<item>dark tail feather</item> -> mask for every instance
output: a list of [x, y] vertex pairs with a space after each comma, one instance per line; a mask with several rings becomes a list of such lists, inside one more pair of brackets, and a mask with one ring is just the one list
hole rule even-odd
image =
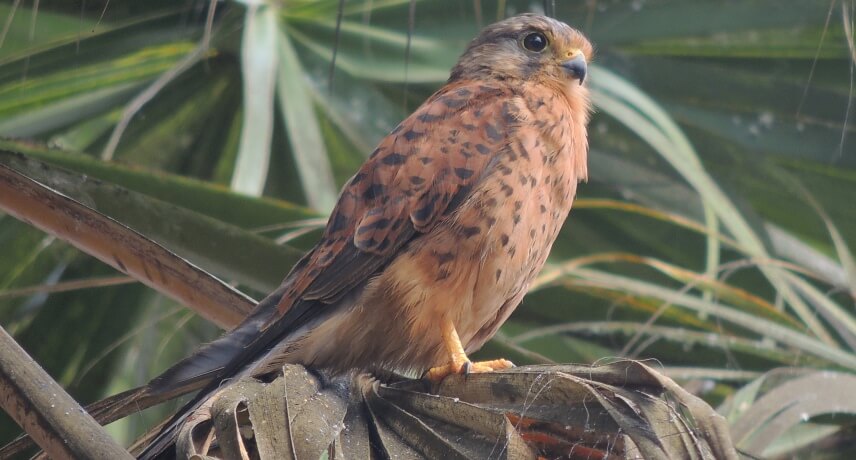
[[[191, 355], [168, 369], [145, 385], [106, 398], [86, 406], [86, 410], [102, 425], [110, 423], [134, 413], [198, 390], [202, 388], [250, 344], [258, 334], [260, 328], [276, 310], [276, 305], [285, 289], [280, 288], [260, 302], [252, 314], [234, 329], [220, 338], [202, 347]], [[32, 447], [35, 443], [25, 434], [0, 448], [0, 458], [9, 458]]]
[[[290, 286], [286, 277], [286, 282], [276, 291], [260, 302], [258, 307], [245, 322], [235, 330], [207, 347], [214, 351], [223, 341], [224, 351], [208, 358], [216, 360], [217, 367], [213, 375], [209, 375], [207, 385], [190, 401], [165, 422], [156, 436], [151, 437], [151, 432], [145, 436], [151, 440], [137, 458], [144, 460], [169, 457], [175, 451], [170, 450], [187, 415], [197, 409], [213, 394], [218, 390], [225, 380], [237, 376], [253, 363], [264, 356], [278, 344], [289, 341], [292, 335], [301, 334], [302, 328], [309, 327], [324, 320], [344, 305], [351, 305], [360, 294], [362, 287], [352, 290], [332, 303], [326, 303], [313, 300], [300, 300], [290, 306], [284, 315], [277, 317], [277, 306], [284, 293]], [[184, 377], [182, 373], [176, 372], [169, 378]], [[303, 258], [293, 270], [297, 270], [307, 258]], [[238, 335], [234, 341], [226, 340], [234, 335]]]
[[169, 423], [170, 419], [165, 419], [151, 428], [145, 433], [135, 440], [128, 449], [133, 456], [138, 456], [148, 445], [152, 443], [168, 423]]
[[[138, 460], [150, 460], [162, 458], [170, 458], [171, 451], [167, 452], [174, 442], [183, 424], [186, 417], [198, 408], [213, 394], [218, 390], [225, 380], [237, 376], [258, 358], [262, 357], [276, 344], [288, 339], [289, 334], [299, 331], [300, 326], [308, 322], [307, 315], [312, 319], [318, 319], [306, 313], [315, 313], [320, 310], [315, 302], [299, 302], [293, 306], [284, 317], [278, 320], [235, 353], [231, 349], [230, 361], [216, 372], [216, 376], [211, 377], [206, 386], [190, 401], [181, 408], [165, 423], [161, 425], [160, 432], [153, 439], [148, 432], [146, 437], [152, 440], [138, 456]], [[261, 326], [264, 322], [265, 318], [260, 317], [257, 324]]]
[[[218, 390], [225, 380], [237, 376], [253, 363], [264, 356], [278, 344], [290, 341], [292, 336], [301, 334], [301, 330], [323, 321], [345, 305], [351, 305], [361, 292], [362, 287], [350, 292], [333, 303], [327, 304], [311, 300], [307, 301], [301, 300], [292, 305], [283, 316], [278, 318], [263, 329], [256, 329], [258, 333], [247, 341], [241, 341], [245, 346], [236, 353], [231, 349], [230, 360], [198, 394], [162, 426], [162, 430], [143, 451], [138, 458], [142, 460], [150, 460], [171, 455], [172, 451], [167, 452], [174, 442], [186, 416], [198, 408], [213, 394]], [[260, 327], [267, 324], [268, 316], [276, 313], [276, 302], [268, 310], [268, 315], [258, 316], [253, 324]], [[254, 370], [264, 372], [264, 366]], [[271, 298], [266, 298], [263, 303]]]

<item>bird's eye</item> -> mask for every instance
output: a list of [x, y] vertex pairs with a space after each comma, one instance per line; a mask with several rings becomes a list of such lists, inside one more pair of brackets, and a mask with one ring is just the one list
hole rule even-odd
[[525, 36], [522, 43], [525, 49], [535, 52], [539, 52], [543, 51], [546, 47], [548, 43], [547, 37], [542, 33], [538, 32], [534, 32]]

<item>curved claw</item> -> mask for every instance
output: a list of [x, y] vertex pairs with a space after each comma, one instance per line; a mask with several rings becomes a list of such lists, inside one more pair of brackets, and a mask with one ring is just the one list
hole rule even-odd
[[496, 359], [494, 360], [471, 363], [469, 372], [476, 373], [480, 373], [497, 371], [511, 368], [516, 366], [511, 361], [504, 359]]
[[468, 375], [474, 373], [483, 373], [504, 370], [515, 366], [511, 361], [504, 359], [498, 359], [489, 361], [477, 362], [472, 362], [468, 359], [462, 362], [455, 362], [454, 360], [448, 364], [432, 368], [426, 372], [425, 378], [434, 383], [439, 383], [448, 376], [454, 374]]
[[428, 380], [435, 384], [439, 383], [443, 380], [449, 375], [461, 373], [461, 371], [464, 367], [463, 365], [455, 369], [456, 366], [452, 363], [446, 365], [434, 367], [430, 369], [425, 373], [424, 377]]
[[442, 331], [443, 342], [450, 356], [450, 360], [449, 364], [444, 365], [431, 368], [426, 373], [424, 377], [434, 383], [438, 383], [450, 374], [459, 374], [468, 375], [471, 373], [481, 373], [507, 369], [515, 366], [511, 361], [504, 359], [499, 359], [474, 363], [470, 361], [466, 354], [454, 325], [451, 321], [445, 320], [442, 324]]

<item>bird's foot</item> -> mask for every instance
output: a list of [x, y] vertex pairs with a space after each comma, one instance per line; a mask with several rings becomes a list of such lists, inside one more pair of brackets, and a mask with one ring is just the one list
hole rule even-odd
[[450, 354], [450, 363], [445, 365], [434, 367], [428, 370], [425, 377], [432, 382], [438, 383], [444, 379], [447, 375], [455, 374], [468, 373], [465, 369], [469, 369], [473, 364], [460, 346], [458, 346], [459, 349], [453, 350]]
[[508, 369], [515, 366], [512, 362], [506, 359], [496, 359], [494, 360], [471, 363], [471, 367], [469, 370], [465, 370], [464, 374], [473, 373], [477, 373], [490, 372]]
[[489, 361], [475, 362], [471, 362], [465, 355], [463, 360], [455, 359], [456, 357], [448, 364], [429, 369], [425, 376], [430, 381], [436, 384], [440, 382], [448, 376], [454, 374], [460, 374], [467, 375], [473, 373], [481, 373], [490, 372], [507, 369], [515, 366], [511, 361], [504, 359], [498, 359]]
[[461, 342], [458, 334], [452, 321], [445, 319], [442, 324], [441, 328], [444, 345], [449, 354], [450, 360], [449, 364], [441, 366], [434, 367], [428, 370], [425, 376], [428, 380], [436, 384], [440, 382], [446, 377], [452, 374], [461, 374], [466, 375], [472, 373], [481, 373], [507, 369], [514, 366], [512, 361], [501, 359], [472, 363], [468, 357]]

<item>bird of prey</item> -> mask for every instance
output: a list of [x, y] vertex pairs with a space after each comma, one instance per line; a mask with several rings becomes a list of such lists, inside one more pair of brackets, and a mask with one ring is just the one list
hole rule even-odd
[[271, 372], [288, 362], [337, 373], [376, 369], [418, 372], [437, 382], [452, 373], [487, 372], [512, 366], [506, 359], [472, 363], [467, 356], [488, 341], [518, 305], [543, 264], [571, 208], [578, 182], [587, 178], [587, 125], [591, 106], [584, 81], [593, 46], [580, 32], [555, 19], [526, 13], [488, 26], [472, 41], [451, 72], [448, 82], [386, 136], [342, 191], [319, 243], [294, 266], [279, 289], [263, 300], [243, 324], [152, 381], [148, 391], [174, 389], [190, 381], [208, 385], [166, 425], [141, 458], [156, 458], [170, 445], [181, 422], [229, 379]]

